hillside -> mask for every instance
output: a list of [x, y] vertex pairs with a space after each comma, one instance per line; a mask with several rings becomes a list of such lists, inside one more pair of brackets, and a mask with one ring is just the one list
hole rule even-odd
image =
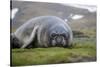
[[[96, 12], [89, 12], [89, 10], [75, 7], [71, 6], [67, 4], [66, 5], [64, 4], [56, 3], [52, 3], [36, 2], [27, 2], [23, 1], [25, 2], [19, 1], [12, 1], [12, 6], [11, 10], [12, 9], [16, 8], [19, 9], [14, 18], [12, 21], [12, 30], [14, 30], [14, 31], [20, 26], [30, 19], [38, 16], [48, 15], [52, 15], [57, 16], [63, 19], [63, 20], [67, 19], [68, 20], [68, 24], [71, 26], [72, 30], [82, 30], [86, 29], [87, 30], [92, 29], [94, 32], [96, 29]], [[77, 15], [82, 15], [83, 17], [84, 18], [78, 19], [72, 19], [71, 14], [72, 16]], [[93, 6], [84, 5], [90, 7], [94, 6], [92, 7], [97, 7], [92, 5]], [[83, 4], [82, 6], [84, 6]]]

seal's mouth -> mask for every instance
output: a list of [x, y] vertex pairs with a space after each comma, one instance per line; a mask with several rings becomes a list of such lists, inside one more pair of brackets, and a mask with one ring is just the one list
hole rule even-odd
[[58, 36], [60, 37], [56, 37], [55, 39], [57, 47], [58, 46], [63, 45], [63, 43], [64, 37]]

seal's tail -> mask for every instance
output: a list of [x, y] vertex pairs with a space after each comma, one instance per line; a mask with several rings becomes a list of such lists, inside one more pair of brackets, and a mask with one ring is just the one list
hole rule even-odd
[[15, 33], [11, 33], [10, 38], [10, 44], [11, 48], [20, 48], [22, 44], [19, 40], [20, 39], [16, 38], [17, 37], [13, 34]]

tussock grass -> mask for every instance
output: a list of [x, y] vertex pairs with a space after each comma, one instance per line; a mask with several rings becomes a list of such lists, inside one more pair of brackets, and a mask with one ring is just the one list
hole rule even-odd
[[74, 45], [70, 48], [55, 47], [47, 48], [40, 48], [24, 49], [12, 49], [12, 64], [13, 66], [26, 65], [31, 65], [46, 64], [51, 64], [64, 63], [77, 62], [92, 61], [96, 61], [96, 42], [95, 38], [90, 39], [88, 38], [84, 39], [86, 38], [75, 38], [73, 44]]

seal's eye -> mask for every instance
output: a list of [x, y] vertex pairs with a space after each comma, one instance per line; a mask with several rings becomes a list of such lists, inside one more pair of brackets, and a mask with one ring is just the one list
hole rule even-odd
[[61, 35], [61, 36], [66, 37], [65, 33], [64, 33], [62, 34]]
[[55, 37], [56, 35], [56, 33], [52, 33], [51, 36], [51, 37]]

